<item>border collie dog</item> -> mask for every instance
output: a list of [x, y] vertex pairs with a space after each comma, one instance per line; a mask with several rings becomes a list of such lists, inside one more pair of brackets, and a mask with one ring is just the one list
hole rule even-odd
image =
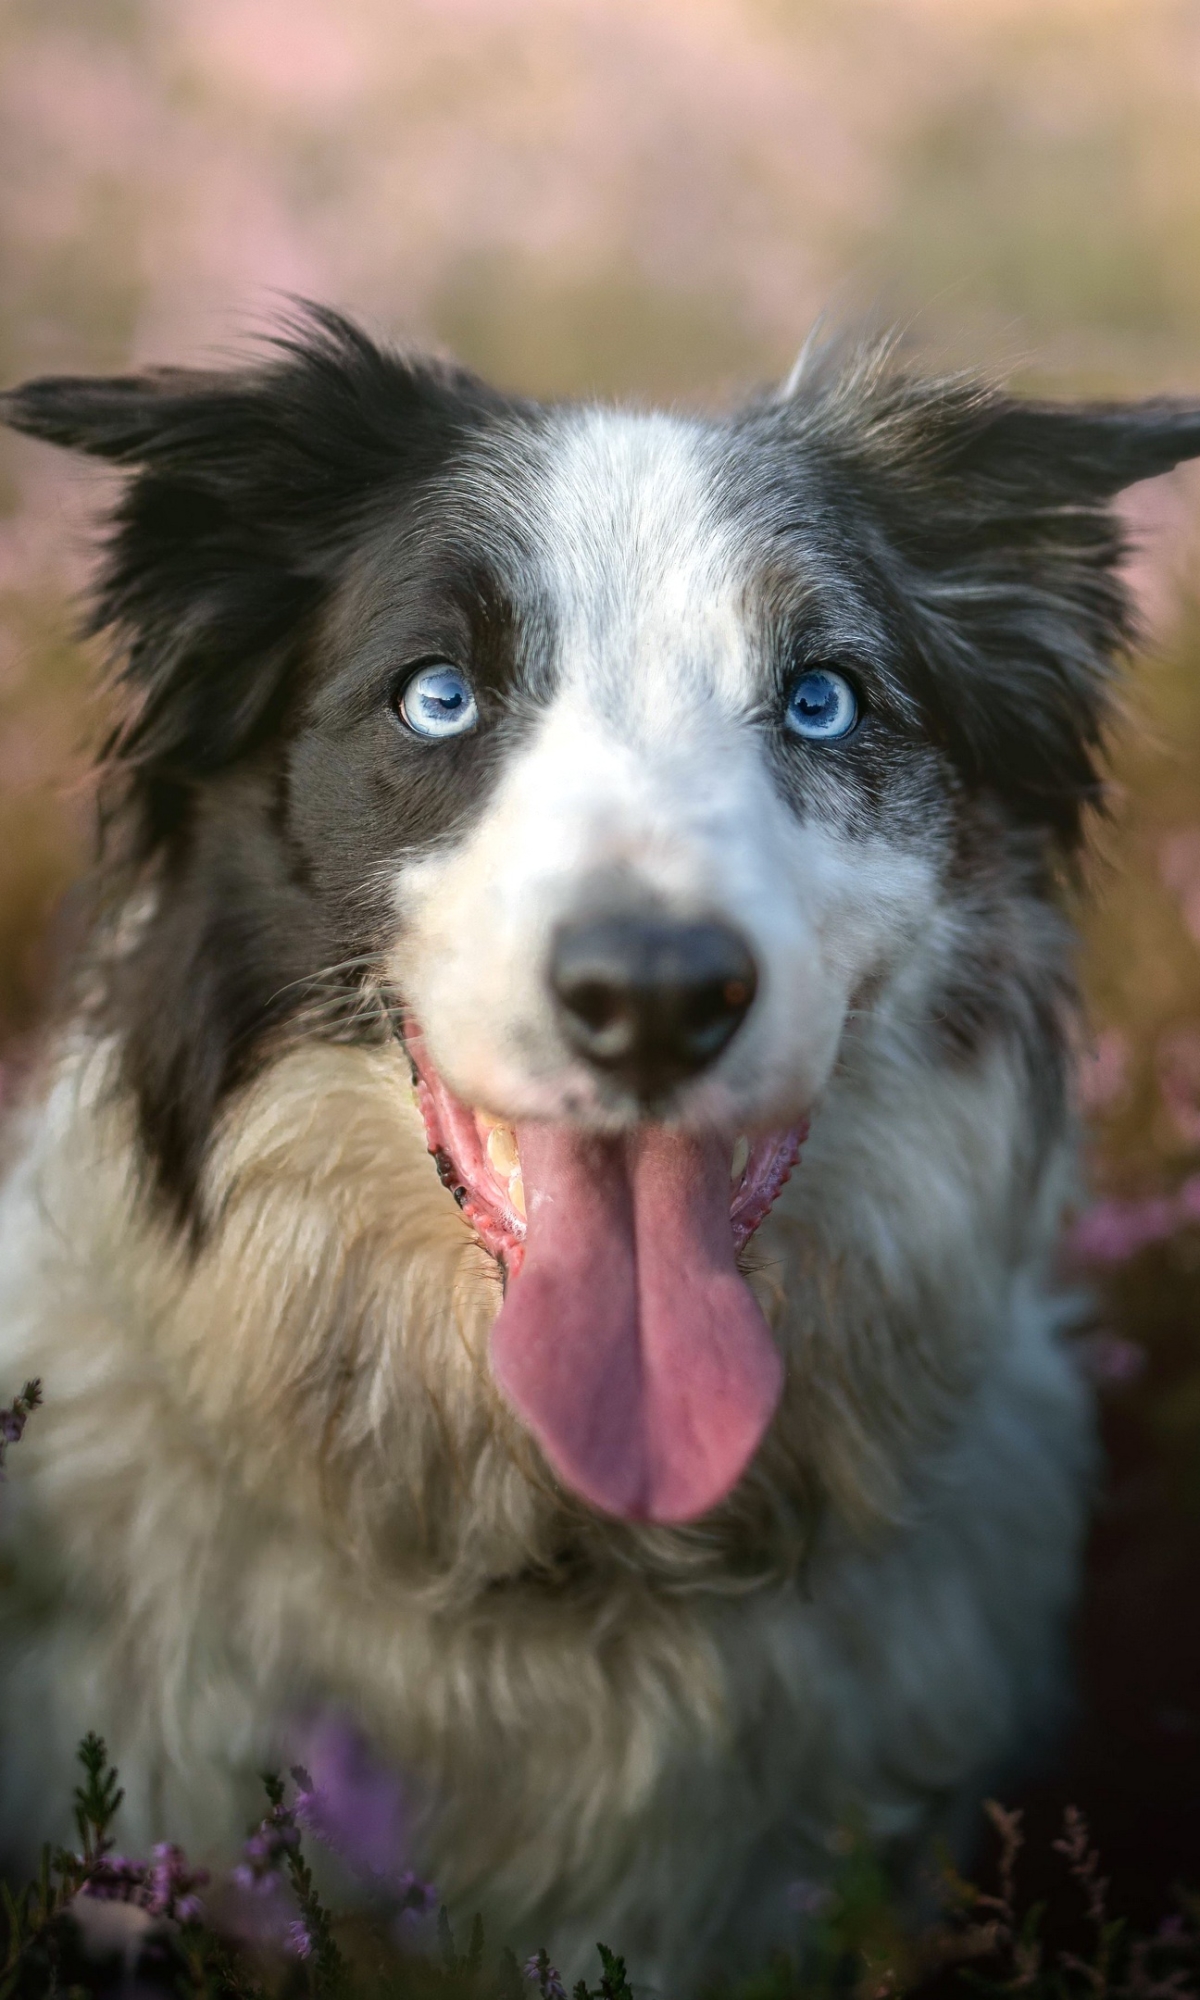
[[230, 1858], [260, 1808], [256, 1773], [298, 1718], [336, 1710], [409, 1782], [412, 1858], [452, 1906], [577, 1970], [600, 1936], [674, 1993], [790, 1937], [789, 1883], [827, 1874], [839, 1825], [863, 1825], [904, 1876], [933, 1830], [961, 1821], [1004, 1760], [1054, 1724], [1094, 1460], [1090, 1404], [1067, 1348], [1053, 1252], [1076, 1169], [1067, 1075], [1075, 1008], [1061, 885], [1091, 800], [1112, 674], [1130, 631], [1113, 494], [1200, 451], [1200, 403], [1061, 406], [917, 374], [882, 347], [819, 357], [778, 392], [720, 419], [508, 398], [457, 368], [382, 349], [336, 315], [313, 310], [245, 371], [35, 381], [2, 401], [10, 425], [125, 467], [93, 620], [115, 636], [118, 720], [103, 759], [104, 845], [92, 935], [40, 1073], [11, 1125], [0, 1215], [0, 1390], [40, 1374], [47, 1401], [10, 1464], [0, 1626], [0, 1793], [9, 1854], [62, 1835], [76, 1738], [102, 1731], [127, 1786], [123, 1840]]

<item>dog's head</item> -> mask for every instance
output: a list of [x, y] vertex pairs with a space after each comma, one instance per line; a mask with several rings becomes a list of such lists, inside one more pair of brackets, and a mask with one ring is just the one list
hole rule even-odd
[[509, 1278], [491, 1349], [495, 1378], [569, 1484], [606, 1511], [673, 1521], [702, 1513], [731, 1487], [761, 1437], [779, 1393], [781, 1362], [734, 1257], [780, 1190], [857, 1015], [914, 992], [930, 1022], [954, 1031], [952, 884], [967, 854], [1006, 846], [1047, 879], [1093, 796], [1111, 662], [1128, 635], [1111, 495], [1200, 449], [1200, 407], [1160, 401], [1122, 408], [1024, 404], [970, 382], [923, 383], [878, 352], [819, 364], [788, 391], [721, 420], [521, 403], [454, 369], [383, 352], [335, 316], [319, 314], [254, 372], [35, 382], [3, 402], [11, 424], [134, 470], [117, 518], [96, 617], [122, 640], [127, 708], [111, 747], [157, 907], [142, 945], [127, 1059], [147, 1149], [163, 1188], [186, 1215], [220, 1106], [297, 1020], [316, 1032], [375, 1033], [381, 1014], [406, 1040], [437, 1168]]

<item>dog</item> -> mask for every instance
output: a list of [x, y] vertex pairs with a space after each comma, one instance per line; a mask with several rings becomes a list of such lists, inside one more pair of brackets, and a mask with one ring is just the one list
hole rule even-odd
[[102, 1731], [125, 1783], [124, 1845], [169, 1838], [226, 1862], [261, 1809], [256, 1774], [298, 1716], [339, 1713], [410, 1783], [412, 1856], [456, 1910], [578, 1972], [601, 1936], [670, 1993], [751, 1965], [795, 1935], [795, 1885], [829, 1878], [841, 1828], [860, 1826], [904, 1881], [934, 1833], [964, 1824], [993, 1774], [1062, 1724], [1065, 1644], [1096, 1461], [1090, 1400], [1073, 1358], [1055, 1246], [1078, 1180], [1069, 1070], [1077, 1013], [1062, 888], [1094, 803], [1114, 674], [1132, 633], [1114, 494], [1200, 451], [1200, 403], [1053, 405], [966, 378], [928, 379], [885, 342], [816, 353], [777, 391], [719, 418], [516, 399], [449, 363], [385, 349], [335, 313], [307, 308], [244, 368], [34, 381], [3, 399], [8, 424], [123, 469], [92, 618], [115, 642], [115, 725], [100, 762], [103, 838], [89, 938], [10, 1133], [0, 1216], [0, 1384], [39, 1374], [45, 1393], [5, 1487], [0, 1767], [7, 1851], [66, 1836], [74, 1744]]

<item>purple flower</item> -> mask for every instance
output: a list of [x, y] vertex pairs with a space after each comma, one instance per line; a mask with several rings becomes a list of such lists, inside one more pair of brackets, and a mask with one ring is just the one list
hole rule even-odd
[[96, 1863], [82, 1889], [83, 1895], [101, 1900], [126, 1902], [144, 1909], [151, 1917], [186, 1922], [199, 1917], [202, 1905], [196, 1891], [210, 1880], [207, 1870], [191, 1868], [182, 1849], [170, 1843], [154, 1847], [150, 1863], [118, 1855], [106, 1855]]
[[536, 1985], [542, 2000], [566, 2000], [566, 1991], [559, 1973], [549, 1960], [546, 1950], [542, 1948], [525, 1962], [523, 1969], [526, 1979]]
[[272, 1808], [243, 1844], [242, 1859], [231, 1872], [231, 1879], [238, 1888], [259, 1896], [272, 1896], [282, 1885], [281, 1863], [285, 1855], [299, 1844], [300, 1836], [294, 1822], [294, 1809], [279, 1805]]
[[310, 1932], [302, 1919], [296, 1919], [288, 1925], [285, 1940], [287, 1949], [302, 1959], [307, 1959], [313, 1951], [313, 1942]]
[[187, 1922], [199, 1916], [201, 1907], [196, 1891], [208, 1883], [208, 1870], [191, 1868], [182, 1849], [171, 1843], [162, 1843], [153, 1848], [144, 1895], [144, 1905], [152, 1915]]
[[295, 1813], [298, 1820], [326, 1845], [341, 1855], [359, 1875], [370, 1879], [405, 1898], [407, 1909], [430, 1908], [437, 1899], [430, 1885], [420, 1883], [405, 1865], [409, 1841], [409, 1813], [402, 1785], [395, 1772], [374, 1758], [360, 1734], [343, 1719], [328, 1715], [320, 1718], [305, 1736], [306, 1763], [293, 1766], [292, 1775], [297, 1787]]
[[21, 1392], [15, 1399], [10, 1409], [0, 1409], [0, 1480], [4, 1479], [4, 1464], [8, 1446], [21, 1440], [29, 1415], [41, 1404], [42, 1398], [40, 1379], [33, 1379], [25, 1384]]
[[236, 1887], [250, 1894], [269, 1896], [282, 1886], [282, 1877], [276, 1872], [257, 1869], [252, 1863], [243, 1862], [235, 1865], [231, 1872], [231, 1880]]
[[148, 1872], [146, 1864], [124, 1856], [109, 1854], [95, 1864], [81, 1891], [84, 1895], [98, 1900], [131, 1902], [140, 1900], [139, 1893], [144, 1887]]

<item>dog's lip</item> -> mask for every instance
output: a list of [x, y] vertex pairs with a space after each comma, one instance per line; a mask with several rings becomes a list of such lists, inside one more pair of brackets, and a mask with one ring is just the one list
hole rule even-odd
[[[406, 1015], [402, 1030], [429, 1150], [441, 1178], [484, 1248], [511, 1272], [519, 1268], [527, 1235], [517, 1137], [512, 1124], [468, 1105], [450, 1090], [431, 1058], [418, 1022]], [[730, 1221], [736, 1252], [742, 1249], [769, 1214], [796, 1165], [808, 1128], [807, 1119], [751, 1137], [742, 1134], [730, 1140], [731, 1170]], [[499, 1165], [511, 1146], [513, 1170], [501, 1171]]]

